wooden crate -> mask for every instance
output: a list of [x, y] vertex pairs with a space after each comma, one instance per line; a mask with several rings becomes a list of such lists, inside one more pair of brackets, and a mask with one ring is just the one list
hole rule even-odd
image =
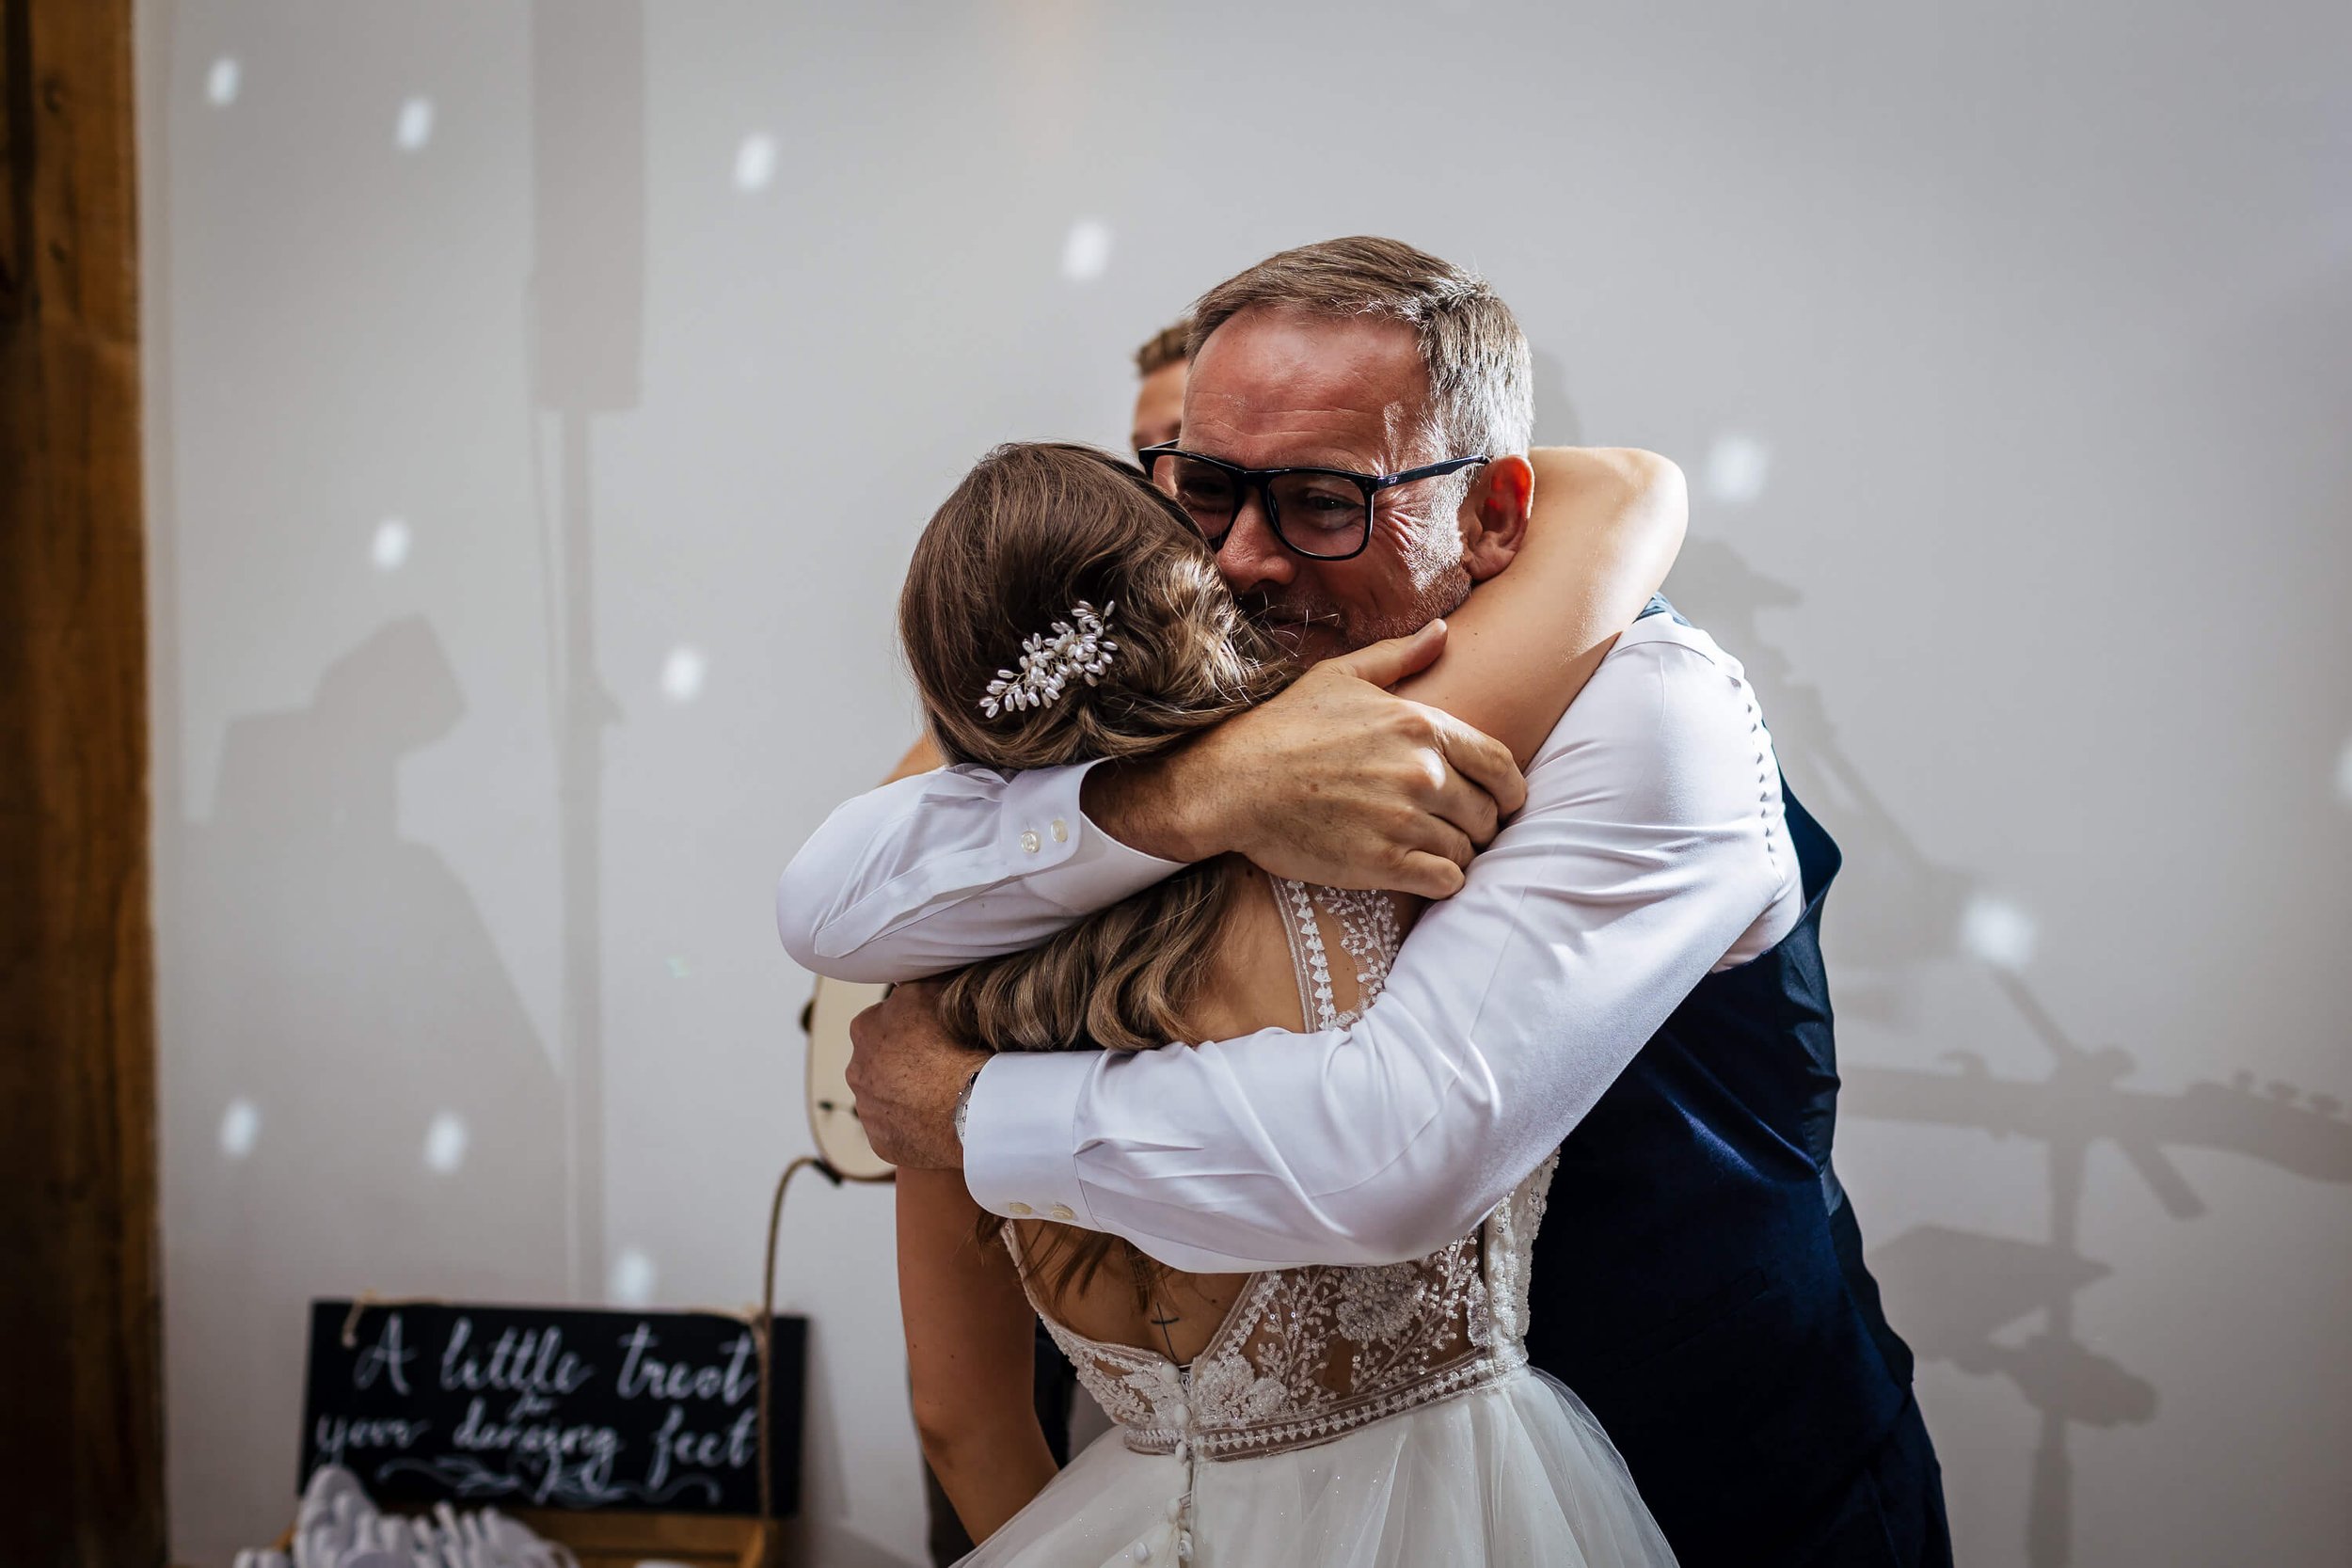
[[644, 1560], [680, 1563], [691, 1568], [782, 1568], [782, 1563], [770, 1558], [781, 1528], [754, 1518], [691, 1514], [515, 1510], [511, 1514], [542, 1537], [569, 1546], [583, 1568], [633, 1568]]
[[[687, 1568], [786, 1568], [781, 1556], [781, 1525], [752, 1517], [674, 1513], [501, 1509], [544, 1539], [568, 1546], [583, 1568], [635, 1568], [643, 1560], [680, 1564]], [[275, 1544], [279, 1551], [291, 1551], [293, 1532], [291, 1527]]]

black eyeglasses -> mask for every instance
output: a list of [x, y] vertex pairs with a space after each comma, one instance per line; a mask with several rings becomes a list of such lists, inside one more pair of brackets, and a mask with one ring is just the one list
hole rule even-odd
[[1375, 496], [1383, 489], [1452, 473], [1490, 461], [1485, 455], [1462, 457], [1393, 474], [1377, 475], [1314, 467], [1248, 468], [1178, 449], [1172, 442], [1139, 450], [1137, 455], [1145, 470], [1183, 509], [1213, 552], [1222, 547], [1251, 490], [1256, 493], [1274, 533], [1285, 546], [1302, 556], [1320, 561], [1348, 560], [1363, 552], [1369, 544]]

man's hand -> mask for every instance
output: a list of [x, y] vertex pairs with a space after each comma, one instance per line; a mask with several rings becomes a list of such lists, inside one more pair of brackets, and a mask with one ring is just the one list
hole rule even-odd
[[1313, 666], [1282, 694], [1162, 758], [1099, 768], [1086, 781], [1084, 805], [1089, 818], [1122, 843], [1163, 858], [1194, 862], [1234, 851], [1277, 876], [1340, 888], [1378, 888], [1441, 899], [1459, 890], [1470, 857], [1525, 800], [1525, 782], [1506, 747], [1440, 710], [1396, 696], [1386, 689], [1433, 662], [1444, 645], [1445, 624], [1437, 621], [1410, 637], [1391, 640]]
[[846, 1075], [863, 1131], [878, 1154], [896, 1166], [921, 1168], [961, 1168], [963, 1152], [953, 1125], [954, 1107], [967, 1079], [990, 1059], [990, 1053], [960, 1044], [942, 1028], [934, 1017], [935, 982], [917, 982], [896, 987], [883, 1002], [858, 1014], [850, 1024], [853, 1050]]

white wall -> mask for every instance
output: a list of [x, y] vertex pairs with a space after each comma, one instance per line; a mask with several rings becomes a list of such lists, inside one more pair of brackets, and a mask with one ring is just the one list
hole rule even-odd
[[[766, 902], [774, 871], [832, 802], [881, 773], [911, 735], [889, 610], [911, 537], [966, 462], [1002, 437], [1122, 436], [1129, 349], [1210, 282], [1284, 244], [1386, 230], [1486, 269], [1541, 346], [1542, 434], [1657, 447], [1694, 476], [1693, 540], [1671, 590], [1756, 673], [1792, 780], [1850, 854], [1828, 920], [1851, 1082], [1841, 1156], [1941, 1449], [1964, 1561], [2339, 1563], [2352, 1525], [2352, 1127], [2340, 964], [2352, 916], [2352, 455], [2351, 13], [2339, 6], [1540, 7], [979, 6], [151, 0], [143, 18], [167, 1341], [175, 1553], [201, 1564], [275, 1533], [292, 1501], [304, 1300], [355, 1291], [733, 1306], [755, 1296], [767, 1184], [804, 1147], [794, 1020], [806, 984], [775, 949]], [[916, 1561], [922, 1543], [893, 1306], [886, 1192], [809, 1188], [787, 1214], [784, 1298], [814, 1318], [806, 1545], [824, 1563]], [[1099, 277], [1066, 268], [1078, 223], [1111, 236]], [[439, 1117], [464, 1124], [453, 1170], [425, 1159]]]

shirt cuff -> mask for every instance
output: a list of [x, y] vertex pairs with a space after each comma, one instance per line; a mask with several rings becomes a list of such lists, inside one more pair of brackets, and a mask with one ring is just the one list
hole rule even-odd
[[1097, 1229], [1079, 1182], [1075, 1156], [1077, 1103], [1089, 1078], [1101, 1063], [1101, 1051], [998, 1054], [983, 1067], [974, 1084], [967, 1107], [963, 1171], [968, 1192], [982, 1209], [1006, 1217], [1047, 1219]]
[[1076, 913], [1092, 913], [1184, 869], [1183, 863], [1165, 860], [1129, 847], [1085, 816], [1080, 806], [1084, 779], [1104, 758], [1079, 766], [1027, 770], [1013, 775], [1001, 800], [999, 839], [1004, 861], [1020, 875], [1026, 893]]

